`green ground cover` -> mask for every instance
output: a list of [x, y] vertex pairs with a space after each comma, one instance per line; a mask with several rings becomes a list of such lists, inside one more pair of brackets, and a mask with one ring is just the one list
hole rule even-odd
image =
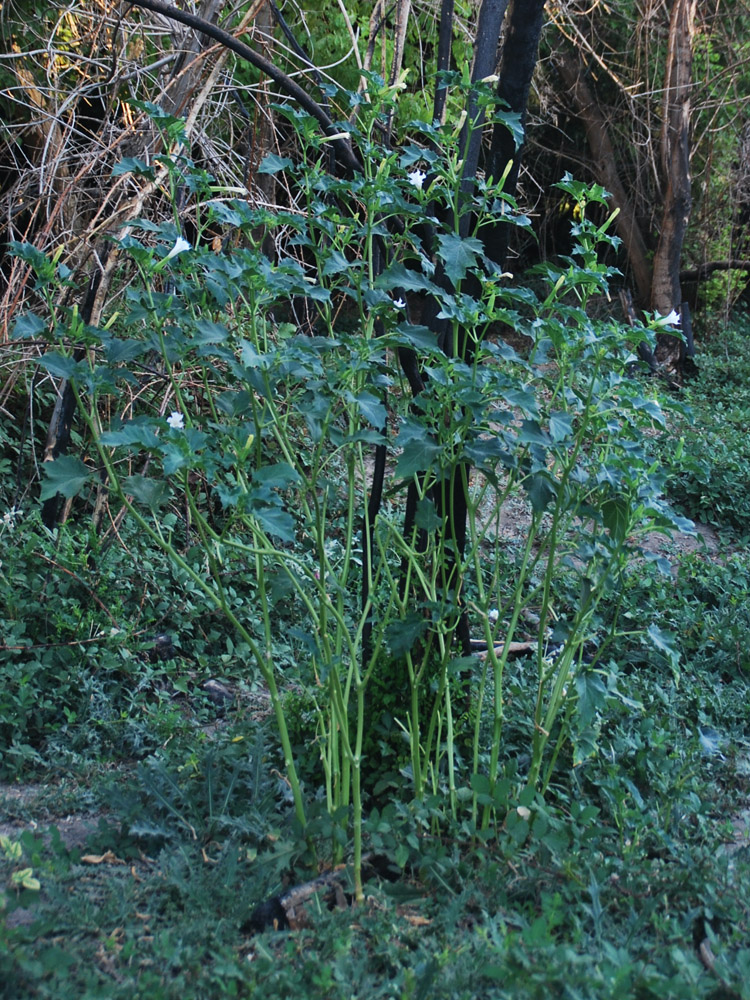
[[[725, 453], [712, 447], [750, 414], [748, 382], [735, 382], [723, 407], [722, 387], [750, 360], [743, 324], [720, 343], [706, 342], [698, 377], [685, 391], [695, 422], [675, 424], [662, 443], [665, 457], [681, 428], [688, 445], [667, 480], [676, 503], [719, 528], [719, 548], [674, 555], [674, 572], [664, 575], [654, 563], [632, 565], [621, 590], [598, 609], [602, 630], [616, 613], [621, 626], [596, 674], [604, 693], [589, 709], [597, 750], [575, 765], [569, 746], [559, 756], [546, 796], [520, 794], [512, 776], [528, 766], [527, 707], [533, 703], [535, 674], [524, 657], [510, 663], [506, 697], [520, 709], [508, 718], [503, 744], [504, 783], [495, 793], [499, 819], [482, 830], [462, 810], [453, 815], [440, 791], [418, 803], [400, 795], [393, 775], [366, 803], [365, 850], [391, 858], [397, 878], [370, 877], [362, 904], [341, 909], [313, 902], [309, 927], [253, 934], [245, 923], [256, 904], [311, 874], [312, 846], [322, 867], [330, 856], [332, 821], [316, 798], [314, 728], [304, 696], [292, 688], [286, 696], [310, 813], [304, 834], [295, 818], [262, 685], [248, 678], [243, 649], [172, 567], [131, 534], [105, 551], [85, 547], [74, 527], [49, 537], [25, 512], [4, 524], [3, 577], [3, 686], [0, 700], [3, 755], [0, 950], [0, 996], [11, 998], [304, 996], [312, 998], [747, 997], [750, 978], [750, 653], [750, 564], [744, 548], [746, 497], [729, 481]], [[675, 640], [673, 651], [645, 642], [642, 632], [653, 621]], [[201, 685], [218, 676], [234, 697], [213, 702]], [[175, 645], [164, 660], [153, 654], [153, 635], [171, 631]], [[747, 442], [736, 435], [732, 470], [748, 466]], [[71, 813], [89, 823], [65, 843]], [[63, 567], [51, 596], [46, 564]], [[278, 652], [292, 663], [297, 652], [289, 636]], [[136, 559], [138, 587], [122, 567]], [[109, 618], [132, 623], [128, 631], [115, 631]], [[714, 476], [721, 504], [709, 505]]]

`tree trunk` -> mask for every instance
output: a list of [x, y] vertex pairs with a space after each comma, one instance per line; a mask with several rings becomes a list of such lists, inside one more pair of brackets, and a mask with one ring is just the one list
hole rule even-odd
[[[641, 306], [665, 315], [679, 309], [683, 298], [680, 286], [680, 260], [691, 207], [690, 150], [689, 135], [692, 40], [697, 0], [674, 0], [670, 21], [667, 60], [664, 82], [664, 105], [660, 157], [662, 188], [665, 192], [659, 241], [653, 263], [649, 266], [646, 242], [636, 219], [636, 214], [617, 165], [616, 154], [609, 137], [607, 120], [584, 76], [582, 65], [577, 56], [567, 55], [558, 58], [557, 65], [566, 89], [570, 92], [575, 112], [584, 124], [598, 182], [611, 193], [614, 206], [621, 209], [614, 226], [624, 243]], [[671, 368], [680, 368], [685, 356], [683, 340], [665, 333], [659, 333], [656, 356], [659, 362]]]
[[[507, 103], [511, 112], [519, 114], [524, 128], [531, 81], [538, 57], [538, 46], [542, 28], [545, 0], [513, 0], [507, 20], [497, 92]], [[512, 165], [505, 184], [505, 191], [515, 195], [522, 154], [522, 146], [516, 148], [513, 136], [503, 124], [496, 124], [493, 133], [487, 167], [487, 175], [496, 179], [500, 178], [511, 160]], [[487, 256], [502, 268], [507, 254], [509, 227], [507, 223], [500, 223], [487, 231], [484, 237]]]
[[585, 79], [579, 58], [566, 54], [558, 60], [557, 65], [565, 86], [571, 96], [576, 113], [583, 123], [594, 164], [594, 168], [598, 181], [612, 196], [613, 207], [621, 209], [615, 221], [616, 231], [624, 243], [639, 301], [645, 306], [651, 299], [652, 277], [646, 244], [637, 221], [634, 208], [621, 179], [615, 152], [609, 137], [606, 119]]
[[[661, 166], [666, 182], [665, 203], [660, 237], [653, 265], [651, 308], [664, 315], [679, 307], [682, 300], [679, 277], [681, 254], [691, 208], [690, 145], [689, 137], [692, 54], [692, 40], [697, 0], [674, 0], [670, 24], [665, 86], [664, 110], [661, 143]], [[666, 334], [660, 334], [656, 352], [658, 360], [679, 367], [683, 357], [682, 341]]]

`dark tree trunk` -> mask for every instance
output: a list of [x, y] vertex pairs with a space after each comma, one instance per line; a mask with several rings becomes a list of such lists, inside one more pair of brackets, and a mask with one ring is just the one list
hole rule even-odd
[[[497, 93], [508, 105], [510, 111], [520, 114], [524, 128], [531, 82], [538, 56], [538, 46], [542, 28], [545, 0], [513, 0], [507, 20]], [[502, 176], [510, 161], [511, 165], [504, 190], [513, 196], [516, 190], [522, 155], [522, 147], [517, 148], [512, 134], [503, 124], [495, 124], [486, 169], [487, 176], [497, 180]], [[507, 256], [509, 227], [507, 223], [499, 223], [487, 229], [484, 237], [486, 252], [489, 258], [502, 267]]]
[[[654, 259], [651, 308], [664, 315], [679, 307], [682, 300], [680, 285], [680, 264], [683, 244], [692, 205], [690, 167], [690, 96], [692, 61], [692, 39], [697, 0], [674, 0], [670, 22], [661, 149], [661, 165], [666, 181], [665, 205], [659, 241]], [[684, 358], [684, 343], [679, 339], [661, 332], [658, 337], [657, 359], [679, 369]]]

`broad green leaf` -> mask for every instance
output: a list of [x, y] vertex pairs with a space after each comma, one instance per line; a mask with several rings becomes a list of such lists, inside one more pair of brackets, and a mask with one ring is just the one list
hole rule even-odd
[[308, 297], [315, 301], [326, 302], [330, 301], [331, 293], [329, 289], [319, 285], [310, 285], [305, 287], [305, 292]]
[[436, 352], [440, 351], [436, 333], [425, 326], [402, 323], [396, 327], [395, 335], [387, 338], [388, 342], [400, 346], [404, 345], [420, 351], [427, 351]]
[[322, 274], [327, 276], [343, 274], [350, 269], [351, 265], [344, 254], [339, 251], [333, 250], [323, 266]]
[[196, 321], [196, 326], [198, 333], [196, 340], [198, 344], [217, 343], [221, 343], [227, 339], [229, 335], [227, 328], [222, 324], [203, 319]]
[[415, 523], [418, 528], [428, 532], [434, 532], [440, 527], [441, 519], [437, 513], [434, 501], [425, 497], [417, 503], [415, 514]]
[[396, 263], [384, 271], [376, 280], [375, 284], [377, 288], [383, 288], [388, 290], [411, 291], [429, 291], [437, 295], [442, 294], [441, 289], [421, 272], [405, 268], [403, 264]]
[[491, 786], [489, 777], [487, 775], [476, 773], [471, 776], [470, 781], [471, 787], [476, 793], [489, 796], [491, 791]]
[[648, 414], [659, 426], [666, 427], [665, 415], [659, 403], [655, 400], [642, 397], [633, 400], [633, 404], [636, 409], [641, 410]]
[[158, 446], [159, 440], [155, 429], [148, 420], [140, 418], [125, 423], [122, 427], [103, 432], [100, 438], [101, 442], [107, 446], [138, 445], [148, 448], [154, 448]]
[[260, 484], [283, 489], [294, 483], [300, 482], [300, 476], [292, 466], [283, 462], [272, 465], [263, 467], [256, 470], [253, 474], [253, 483]]
[[482, 255], [484, 247], [480, 240], [472, 237], [463, 238], [455, 234], [448, 233], [437, 236], [438, 246], [437, 254], [443, 260], [446, 274], [454, 285], [465, 277], [467, 269], [476, 265], [477, 256]]
[[106, 358], [109, 363], [114, 364], [121, 362], [130, 361], [142, 355], [147, 349], [148, 345], [142, 341], [130, 339], [128, 340], [110, 339], [104, 343], [105, 353]]
[[267, 154], [263, 159], [257, 168], [257, 172], [263, 174], [274, 174], [293, 165], [293, 161], [286, 157], [280, 157], [274, 154]]
[[672, 563], [665, 557], [653, 552], [645, 552], [644, 557], [646, 561], [654, 563], [661, 575], [670, 578], [672, 575]]
[[496, 108], [492, 116], [492, 121], [502, 123], [510, 132], [513, 138], [516, 150], [519, 150], [524, 141], [525, 133], [522, 113]]
[[576, 678], [575, 683], [578, 699], [576, 707], [580, 724], [585, 727], [589, 725], [597, 712], [602, 712], [606, 707], [608, 695], [608, 690], [601, 676], [596, 672], [589, 670], [583, 672]]
[[262, 528], [267, 534], [277, 537], [283, 542], [290, 543], [295, 542], [294, 520], [289, 513], [277, 507], [254, 507], [252, 512]]
[[548, 433], [542, 429], [536, 420], [524, 419], [517, 433], [519, 442], [523, 444], [537, 444], [545, 447], [551, 445], [551, 439]]
[[467, 457], [477, 466], [493, 468], [501, 460], [506, 468], [511, 467], [516, 464], [515, 456], [506, 449], [504, 440], [497, 436], [479, 438], [465, 446], [464, 450]]
[[526, 414], [533, 416], [538, 416], [538, 404], [533, 392], [527, 389], [505, 388], [500, 390], [501, 398], [510, 406], [519, 408]]
[[165, 481], [159, 481], [138, 475], [133, 475], [124, 480], [125, 491], [135, 497], [135, 499], [154, 510], [170, 498], [171, 493]]
[[410, 651], [416, 642], [428, 629], [429, 623], [424, 617], [414, 612], [409, 612], [402, 621], [391, 623], [386, 629], [386, 640], [393, 656], [399, 657]]
[[361, 414], [373, 427], [380, 429], [385, 426], [387, 418], [387, 412], [383, 403], [370, 393], [365, 391], [359, 394], [356, 398], [357, 404]]
[[526, 480], [525, 484], [529, 499], [533, 509], [536, 513], [542, 513], [546, 508], [555, 498], [557, 494], [557, 483], [550, 479], [548, 475], [538, 471], [530, 480]]
[[40, 499], [44, 501], [53, 497], [58, 493], [67, 498], [75, 497], [91, 479], [91, 472], [80, 459], [70, 456], [62, 456], [52, 461], [43, 464], [44, 478], [40, 495]]
[[[81, 372], [81, 366], [72, 357], [55, 352], [48, 352], [39, 359], [39, 364], [54, 376], [68, 379], [77, 377]], [[87, 366], [82, 366], [87, 370]]]
[[650, 624], [648, 628], [647, 633], [652, 643], [657, 649], [665, 654], [671, 667], [676, 680], [679, 680], [679, 670], [680, 654], [676, 647], [676, 638], [672, 633], [664, 631], [654, 624]]
[[613, 539], [617, 542], [623, 541], [626, 535], [629, 524], [630, 505], [624, 497], [616, 497], [605, 500], [601, 506], [603, 522]]
[[571, 437], [573, 432], [572, 421], [572, 416], [568, 413], [561, 411], [559, 412], [554, 412], [550, 414], [550, 434], [554, 442], [558, 442]]
[[51, 259], [34, 245], [27, 242], [10, 241], [8, 245], [10, 248], [12, 255], [29, 263], [34, 269], [36, 273], [48, 277], [54, 276], [54, 265]]
[[47, 324], [43, 319], [32, 312], [24, 312], [16, 321], [13, 328], [12, 339], [20, 339], [28, 337], [35, 338], [44, 334], [47, 328]]
[[155, 179], [155, 174], [154, 169], [143, 160], [137, 157], [125, 157], [116, 164], [112, 170], [112, 177], [115, 177], [126, 174], [131, 173], [137, 176], [143, 176], [151, 180]]
[[398, 477], [409, 479], [419, 472], [428, 470], [441, 451], [441, 446], [430, 439], [425, 432], [423, 439], [411, 439], [405, 445], [402, 453], [398, 459], [394, 474]]
[[229, 485], [220, 481], [214, 487], [224, 509], [227, 509], [236, 506], [240, 497], [245, 496], [247, 491], [244, 487], [236, 484]]

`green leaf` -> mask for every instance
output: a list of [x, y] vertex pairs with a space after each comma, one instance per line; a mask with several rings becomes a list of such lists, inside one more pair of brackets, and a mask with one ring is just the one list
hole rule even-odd
[[522, 113], [495, 108], [492, 118], [494, 122], [498, 122], [503, 123], [510, 132], [513, 138], [516, 150], [519, 150], [524, 140], [525, 132]]
[[78, 363], [72, 357], [55, 352], [48, 352], [39, 359], [39, 364], [54, 376], [68, 379], [76, 377], [80, 373], [81, 369]]
[[542, 513], [551, 502], [556, 498], [557, 492], [557, 483], [551, 480], [547, 474], [539, 472], [526, 481], [525, 484], [529, 499], [533, 509], [537, 513]]
[[465, 277], [467, 269], [475, 266], [477, 257], [483, 253], [484, 248], [480, 240], [470, 237], [463, 238], [455, 234], [443, 234], [438, 236], [438, 247], [437, 254], [444, 262], [446, 274], [454, 285]]
[[551, 444], [551, 439], [548, 433], [542, 429], [536, 420], [524, 419], [517, 434], [518, 440], [521, 444], [538, 444], [546, 447]]
[[613, 539], [618, 543], [623, 541], [626, 536], [629, 525], [630, 506], [627, 500], [622, 497], [606, 499], [601, 505], [603, 522]]
[[633, 402], [634, 408], [646, 412], [660, 427], [666, 427], [666, 422], [664, 413], [659, 403], [655, 400], [642, 397], [638, 397]]
[[500, 397], [512, 407], [521, 409], [525, 414], [529, 414], [533, 416], [537, 416], [539, 412], [536, 397], [532, 391], [524, 388], [519, 389], [513, 388], [502, 388]]
[[274, 154], [267, 154], [260, 163], [257, 169], [257, 173], [266, 174], [274, 174], [293, 165], [293, 161], [286, 157], [280, 157]]
[[44, 501], [53, 497], [59, 493], [68, 498], [74, 497], [81, 491], [91, 478], [91, 472], [81, 460], [70, 456], [61, 456], [53, 461], [44, 463], [43, 468], [45, 478], [42, 484], [40, 499]]
[[293, 483], [298, 483], [300, 480], [300, 476], [292, 466], [284, 462], [273, 464], [253, 471], [253, 483], [284, 489]]
[[388, 268], [376, 279], [375, 284], [376, 288], [383, 288], [387, 290], [412, 291], [429, 291], [437, 295], [442, 294], [441, 289], [420, 272], [415, 270], [406, 269], [403, 264], [397, 263]]
[[648, 628], [647, 633], [652, 643], [657, 649], [665, 654], [671, 667], [676, 681], [679, 679], [679, 670], [680, 654], [676, 647], [676, 638], [672, 633], [664, 631], [654, 624], [650, 624]]
[[434, 532], [440, 527], [441, 519], [437, 513], [435, 504], [432, 499], [425, 497], [420, 500], [417, 504], [415, 514], [415, 524], [420, 529], [429, 532]]
[[138, 475], [126, 477], [123, 484], [126, 492], [132, 495], [135, 499], [154, 510], [170, 498], [171, 492], [165, 482], [151, 479]]
[[105, 353], [106, 358], [109, 363], [114, 364], [133, 360], [146, 352], [148, 345], [142, 341], [130, 339], [126, 340], [112, 339], [104, 343]]
[[380, 400], [370, 393], [365, 391], [359, 394], [356, 399], [361, 415], [374, 427], [378, 429], [385, 427], [387, 418], [387, 412], [385, 407]]
[[551, 413], [549, 422], [550, 426], [550, 434], [554, 442], [559, 442], [571, 437], [573, 432], [572, 421], [572, 416], [568, 413], [560, 411]]
[[47, 324], [43, 319], [32, 312], [24, 312], [16, 321], [13, 328], [12, 339], [20, 339], [28, 337], [33, 338], [39, 337], [46, 332]]
[[137, 445], [147, 448], [154, 448], [158, 446], [159, 439], [154, 428], [149, 421], [137, 417], [135, 420], [125, 423], [122, 427], [101, 433], [100, 441], [107, 446], [117, 446], [124, 445], [128, 446]]
[[402, 656], [411, 650], [416, 642], [428, 629], [429, 623], [424, 617], [414, 612], [409, 612], [402, 621], [391, 623], [386, 629], [386, 639], [392, 655], [396, 657]]
[[402, 453], [398, 459], [394, 474], [398, 477], [409, 479], [419, 472], [428, 470], [441, 451], [441, 446], [430, 439], [425, 433], [424, 438], [411, 440], [406, 443]]
[[472, 788], [477, 794], [489, 796], [491, 792], [491, 785], [489, 777], [486, 775], [477, 773], [471, 775], [470, 782]]
[[196, 321], [196, 326], [199, 335], [196, 338], [197, 343], [201, 344], [216, 343], [221, 343], [227, 339], [229, 335], [227, 328], [222, 324], [203, 319]]
[[125, 157], [114, 166], [112, 172], [112, 177], [115, 177], [126, 174], [131, 173], [137, 176], [143, 176], [151, 180], [155, 180], [155, 173], [153, 167], [149, 166], [144, 160], [136, 157]]
[[593, 671], [585, 671], [576, 678], [575, 683], [578, 699], [577, 704], [578, 722], [583, 727], [588, 726], [594, 718], [597, 712], [603, 711], [606, 707], [608, 695], [607, 687], [599, 674]]
[[352, 266], [344, 254], [339, 251], [333, 250], [323, 266], [322, 274], [327, 276], [344, 274]]
[[263, 530], [268, 534], [279, 538], [282, 542], [291, 543], [295, 542], [294, 521], [289, 513], [277, 507], [253, 507], [253, 513]]
[[51, 260], [40, 250], [33, 245], [27, 242], [9, 241], [9, 245], [12, 255], [18, 257], [31, 265], [37, 273], [43, 273], [50, 276], [54, 275], [54, 266]]
[[388, 336], [387, 341], [391, 344], [410, 347], [420, 351], [440, 352], [436, 333], [425, 326], [402, 323], [396, 327], [395, 336]]

